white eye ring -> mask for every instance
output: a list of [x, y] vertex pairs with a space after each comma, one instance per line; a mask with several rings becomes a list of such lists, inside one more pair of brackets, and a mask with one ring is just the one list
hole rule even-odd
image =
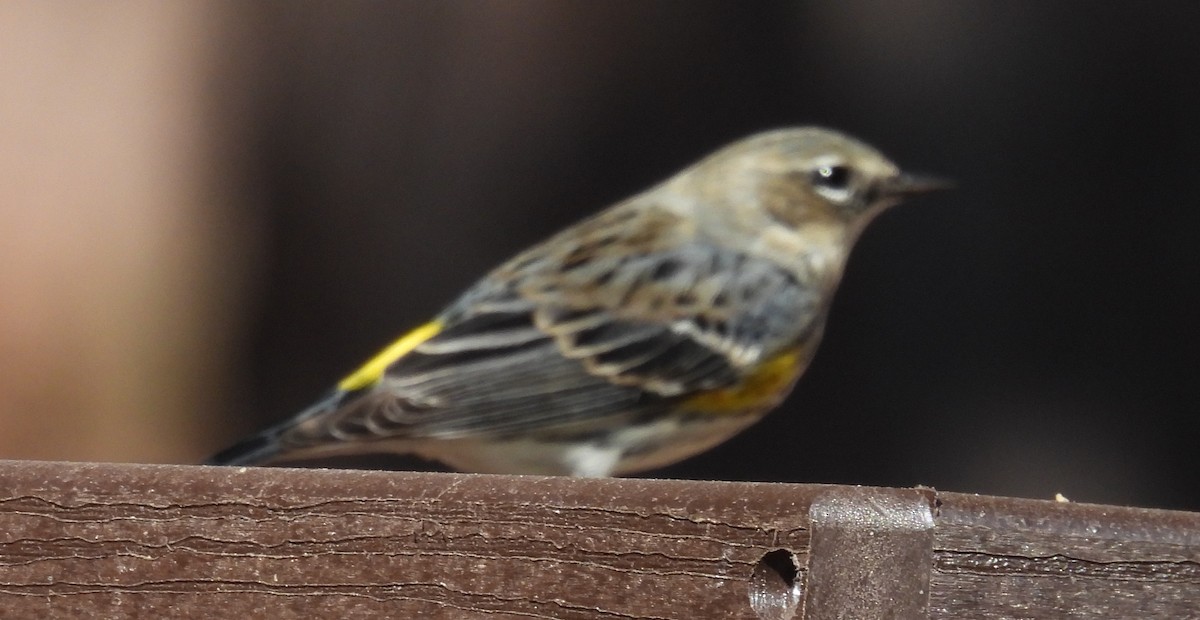
[[819, 164], [812, 172], [812, 184], [816, 192], [832, 202], [842, 203], [848, 201], [852, 194], [852, 171], [846, 166], [838, 163]]

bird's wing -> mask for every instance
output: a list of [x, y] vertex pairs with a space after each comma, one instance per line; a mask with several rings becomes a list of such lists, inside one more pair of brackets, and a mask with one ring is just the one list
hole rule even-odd
[[298, 426], [293, 440], [304, 445], [328, 440], [515, 435], [532, 428], [561, 427], [565, 432], [586, 433], [589, 426], [603, 427], [610, 416], [651, 416], [676, 399], [737, 384], [762, 358], [817, 324], [817, 295], [771, 263], [717, 248], [692, 244], [636, 256], [594, 256], [576, 269], [539, 269], [529, 264], [520, 277], [490, 276], [469, 291], [443, 315], [444, 324], [389, 364], [376, 381], [346, 393], [340, 406]]

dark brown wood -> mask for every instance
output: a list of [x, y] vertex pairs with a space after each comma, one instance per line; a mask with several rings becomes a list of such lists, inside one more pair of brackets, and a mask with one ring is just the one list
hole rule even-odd
[[931, 583], [931, 618], [954, 618], [1200, 618], [1200, 514], [1180, 512], [941, 493], [942, 504], [934, 534], [934, 567]]
[[387, 472], [21, 462], [0, 462], [0, 618], [567, 618], [965, 618], [1200, 618], [1200, 514], [948, 494], [924, 489], [871, 489], [809, 485], [521, 477]]
[[930, 567], [932, 562], [935, 498], [932, 490], [882, 489], [855, 487], [835, 487], [818, 496], [810, 507], [811, 541], [805, 618], [809, 620], [832, 620], [846, 617], [848, 611], [852, 617], [909, 619], [928, 617]]

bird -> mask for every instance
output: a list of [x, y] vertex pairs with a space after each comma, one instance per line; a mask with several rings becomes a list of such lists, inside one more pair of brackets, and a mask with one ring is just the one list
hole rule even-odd
[[865, 227], [882, 211], [913, 196], [947, 187], [941, 180], [904, 173], [876, 149], [841, 132], [819, 127], [788, 127], [752, 135], [721, 148], [659, 184], [579, 222], [516, 255], [478, 280], [431, 320], [406, 333], [347, 376], [315, 404], [291, 418], [212, 456], [206, 465], [255, 465], [374, 453], [412, 454], [465, 472], [599, 477], [627, 475], [668, 465], [715, 447], [754, 423], [782, 402], [814, 357], [850, 251]]

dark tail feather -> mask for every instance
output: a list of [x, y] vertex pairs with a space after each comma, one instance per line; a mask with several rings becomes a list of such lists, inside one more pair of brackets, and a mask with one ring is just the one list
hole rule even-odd
[[281, 450], [279, 439], [282, 427], [276, 427], [242, 440], [204, 460], [201, 464], [208, 465], [229, 465], [233, 466], [263, 464], [273, 459]]
[[336, 390], [325, 398], [296, 416], [264, 431], [244, 439], [204, 460], [203, 465], [228, 465], [235, 466], [264, 464], [274, 460], [285, 452], [285, 447], [281, 441], [282, 435], [299, 422], [337, 409], [345, 393]]

